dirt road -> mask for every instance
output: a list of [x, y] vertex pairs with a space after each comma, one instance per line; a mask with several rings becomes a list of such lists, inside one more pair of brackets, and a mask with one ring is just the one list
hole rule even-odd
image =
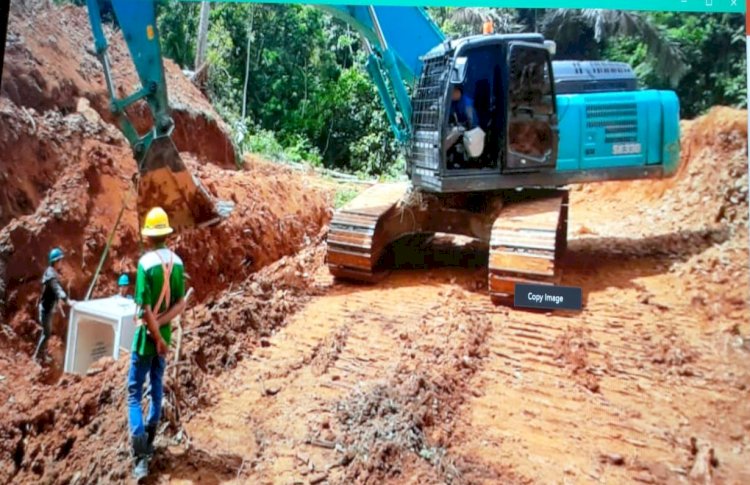
[[[310, 483], [325, 477], [332, 483], [379, 483], [388, 478], [394, 483], [634, 483], [683, 483], [690, 479], [707, 479], [711, 483], [747, 483], [750, 477], [747, 453], [750, 406], [747, 397], [750, 362], [731, 326], [748, 316], [742, 305], [715, 321], [694, 304], [689, 286], [677, 269], [706, 247], [687, 242], [675, 253], [642, 256], [653, 242], [648, 238], [637, 243], [624, 238], [581, 237], [572, 241], [565, 263], [565, 284], [581, 286], [588, 297], [585, 310], [579, 315], [532, 313], [493, 306], [486, 297], [485, 270], [429, 269], [396, 272], [376, 288], [334, 283], [323, 267], [314, 279], [323, 295], [314, 298], [260, 349], [217, 384], [217, 402], [186, 425], [195, 447], [234, 457], [242, 469], [218, 477], [210, 470], [195, 470], [202, 479], [242, 483]], [[580, 219], [597, 229], [596, 210], [579, 197], [572, 213], [573, 232], [581, 231]], [[690, 240], [681, 234], [666, 234], [660, 241]], [[171, 482], [188, 484], [164, 469]]]
[[[748, 354], [737, 348], [733, 335], [710, 326], [687, 305], [679, 305], [680, 282], [672, 276], [635, 277], [669, 311], [639, 301], [639, 291], [621, 286], [659, 261], [638, 263], [610, 261], [600, 268], [601, 277], [572, 273], [590, 295], [586, 312], [577, 318], [524, 313], [494, 308], [480, 290], [481, 275], [470, 271], [440, 270], [399, 273], [377, 288], [335, 286], [311, 302], [261, 350], [222, 380], [217, 403], [186, 426], [195, 446], [238, 456], [245, 464], [237, 482], [304, 483], [319, 470], [338, 462], [346, 454], [305, 443], [313, 438], [355, 449], [362, 443], [376, 456], [354, 455], [373, 484], [388, 475], [420, 483], [448, 478], [445, 471], [418, 458], [418, 452], [435, 446], [457, 464], [463, 478], [494, 483], [512, 476], [528, 477], [536, 483], [627, 483], [635, 479], [658, 484], [690, 474], [705, 445], [713, 448], [720, 464], [712, 472], [736, 484], [750, 480], [746, 459], [746, 428], [750, 415], [746, 392]], [[386, 417], [380, 431], [395, 431], [394, 436], [371, 437], [373, 422], [359, 427], [341, 419], [337, 408], [351, 401], [366, 401], [383, 386], [393, 390], [423, 376], [435, 402], [425, 402], [430, 417], [416, 416], [413, 422], [425, 421], [424, 436], [409, 438], [409, 428], [398, 424], [401, 403], [397, 401], [393, 425]], [[346, 482], [343, 470], [334, 467], [328, 475], [335, 483]], [[374, 451], [392, 441], [393, 452], [380, 457]], [[330, 283], [322, 276], [317, 284], [327, 287]], [[695, 455], [691, 439], [698, 439]]]

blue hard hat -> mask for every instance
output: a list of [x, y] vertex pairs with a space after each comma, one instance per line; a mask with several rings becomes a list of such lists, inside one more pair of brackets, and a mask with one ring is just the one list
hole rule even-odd
[[127, 274], [123, 274], [119, 277], [118, 282], [118, 286], [128, 286], [129, 284], [129, 278]]
[[60, 248], [56, 247], [51, 250], [48, 257], [48, 260], [50, 264], [63, 258], [64, 255], [62, 250]]

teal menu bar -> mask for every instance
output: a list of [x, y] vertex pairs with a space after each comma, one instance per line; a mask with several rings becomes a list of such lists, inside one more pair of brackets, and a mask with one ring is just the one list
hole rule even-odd
[[[310, 2], [299, 2], [284, 0], [222, 0], [226, 2], [266, 3], [301, 3], [335, 5], [368, 5], [409, 6], [476, 7], [517, 8], [568, 8], [572, 9], [595, 8], [604, 8], [613, 10], [670, 11], [728, 13], [745, 13], [746, 9], [745, 0], [609, 0], [605, 2], [601, 0], [519, 0], [512, 1], [492, 0], [423, 0], [419, 1], [409, 0], [314, 0]], [[181, 0], [189, 2], [197, 0]]]

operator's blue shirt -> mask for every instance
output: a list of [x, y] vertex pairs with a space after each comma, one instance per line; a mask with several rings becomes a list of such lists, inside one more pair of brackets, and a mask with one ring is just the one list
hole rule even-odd
[[476, 127], [479, 125], [478, 117], [474, 108], [473, 100], [464, 93], [459, 100], [451, 102], [451, 113], [450, 120], [455, 121], [469, 129]]

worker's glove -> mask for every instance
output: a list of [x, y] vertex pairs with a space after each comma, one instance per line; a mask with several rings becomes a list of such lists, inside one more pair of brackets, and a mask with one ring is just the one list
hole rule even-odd
[[68, 301], [67, 302], [70, 307], [74, 307], [78, 302], [76, 300], [68, 299]]

